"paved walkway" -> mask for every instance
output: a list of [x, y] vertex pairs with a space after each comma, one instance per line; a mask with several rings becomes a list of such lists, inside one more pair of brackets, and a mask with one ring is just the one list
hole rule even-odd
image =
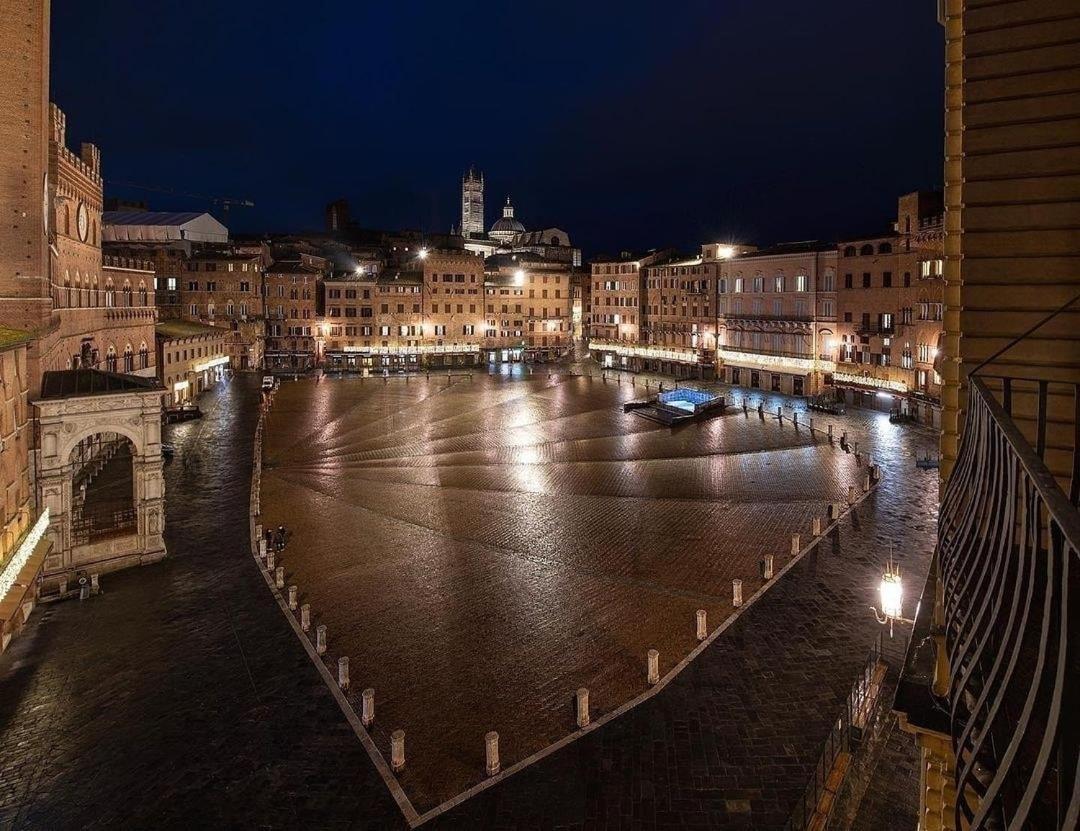
[[[246, 508], [257, 378], [251, 377], [209, 395], [204, 419], [172, 430], [177, 456], [167, 469], [169, 558], [160, 564], [104, 578], [105, 596], [84, 603], [70, 602], [40, 609], [0, 663], [0, 828], [233, 827], [402, 828], [396, 807], [270, 595], [248, 554]], [[851, 412], [844, 420], [886, 470], [883, 484], [836, 535], [806, 558], [666, 689], [645, 704], [430, 822], [432, 828], [781, 828], [807, 780], [828, 729], [879, 628], [869, 612], [890, 542], [906, 571], [911, 608], [932, 550], [936, 517], [936, 476], [914, 470], [913, 452], [934, 447], [931, 435], [893, 426], [880, 414]]]
[[244, 377], [203, 397], [204, 419], [169, 428], [177, 457], [166, 466], [168, 559], [158, 564], [103, 577], [102, 597], [38, 607], [27, 628], [0, 659], [0, 829], [119, 828], [404, 828], [398, 809], [257, 573], [249, 552], [247, 506], [258, 378]]

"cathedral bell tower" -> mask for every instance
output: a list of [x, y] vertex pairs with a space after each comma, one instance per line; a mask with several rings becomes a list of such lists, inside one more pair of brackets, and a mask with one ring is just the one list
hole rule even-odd
[[482, 236], [484, 232], [484, 180], [483, 175], [470, 166], [462, 181], [462, 198], [461, 235], [466, 238]]

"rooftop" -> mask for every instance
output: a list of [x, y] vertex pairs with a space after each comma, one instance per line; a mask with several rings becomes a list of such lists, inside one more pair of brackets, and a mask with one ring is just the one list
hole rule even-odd
[[222, 328], [188, 320], [173, 319], [160, 322], [155, 326], [156, 334], [167, 339], [175, 339], [213, 334], [227, 334], [228, 330]]
[[26, 331], [0, 325], [0, 350], [4, 350], [29, 341], [33, 337], [30, 333]]
[[832, 242], [826, 242], [818, 240], [801, 241], [780, 243], [739, 255], [736, 259], [741, 259], [803, 253], [812, 253], [836, 250], [836, 244]]
[[82, 368], [47, 372], [43, 376], [40, 399], [49, 400], [98, 395], [107, 395], [128, 392], [148, 392], [163, 389], [156, 378], [148, 378], [93, 369]]

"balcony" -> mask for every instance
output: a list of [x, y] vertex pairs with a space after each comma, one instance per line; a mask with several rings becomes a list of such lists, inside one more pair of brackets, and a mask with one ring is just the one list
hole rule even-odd
[[[897, 707], [915, 727], [951, 735], [955, 759], [956, 827], [974, 829], [1075, 828], [1080, 809], [1076, 723], [1070, 710], [1080, 698], [1077, 645], [1080, 640], [1080, 514], [1076, 507], [1080, 481], [1075, 436], [1063, 440], [1048, 412], [1080, 404], [1080, 384], [969, 376], [968, 405], [961, 448], [942, 501], [936, 562], [916, 623], [916, 645], [935, 640], [943, 645], [948, 671], [932, 672], [933, 650], [913, 645], [905, 669], [908, 693], [898, 694]], [[1049, 470], [1047, 458], [1060, 470], [1058, 480]], [[942, 604], [934, 609], [933, 596], [941, 596]]]

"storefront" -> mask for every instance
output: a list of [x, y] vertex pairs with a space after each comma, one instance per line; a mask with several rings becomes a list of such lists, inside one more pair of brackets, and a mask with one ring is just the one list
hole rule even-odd
[[442, 369], [476, 367], [480, 361], [480, 350], [474, 345], [455, 346], [393, 347], [345, 347], [341, 349], [327, 349], [324, 354], [324, 372], [375, 374], [425, 371], [429, 369]]
[[654, 372], [678, 378], [712, 380], [715, 376], [715, 365], [710, 361], [702, 361], [698, 350], [669, 347], [645, 346], [594, 340], [589, 344], [590, 356], [603, 367], [634, 372]]
[[823, 378], [829, 378], [835, 366], [829, 361], [751, 353], [745, 353], [721, 349], [720, 356], [724, 364], [720, 377], [732, 385], [797, 396], [815, 395], [824, 384]]

